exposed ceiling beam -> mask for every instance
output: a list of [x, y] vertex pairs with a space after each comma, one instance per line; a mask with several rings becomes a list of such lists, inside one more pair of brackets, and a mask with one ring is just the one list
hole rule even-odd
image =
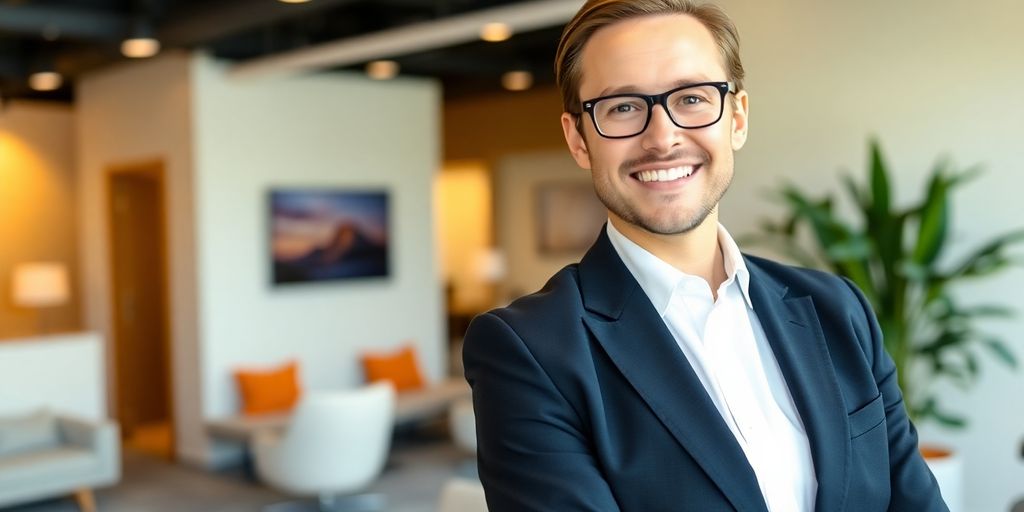
[[356, 0], [320, 0], [299, 4], [290, 4], [267, 0], [256, 2], [249, 0], [238, 0], [230, 3], [199, 7], [168, 20], [157, 28], [157, 35], [164, 45], [173, 47], [191, 46], [287, 19], [305, 16], [332, 7], [354, 2]]
[[517, 33], [563, 24], [572, 18], [582, 4], [583, 0], [536, 0], [528, 2], [476, 11], [432, 21], [395, 28], [250, 60], [236, 65], [231, 70], [232, 75], [238, 77], [251, 77], [287, 73], [297, 73], [335, 67], [352, 65], [374, 59], [398, 56], [478, 40], [480, 28], [486, 23], [498, 21], [506, 23]]
[[0, 5], [0, 32], [4, 32], [35, 37], [49, 34], [55, 37], [74, 39], [107, 41], [118, 40], [124, 37], [129, 27], [128, 20], [122, 16], [106, 12], [66, 7], [47, 7], [27, 5]]

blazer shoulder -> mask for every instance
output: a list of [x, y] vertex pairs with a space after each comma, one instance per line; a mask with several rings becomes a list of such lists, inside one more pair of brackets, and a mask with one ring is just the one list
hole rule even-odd
[[577, 264], [565, 267], [550, 278], [543, 288], [536, 292], [518, 299], [505, 307], [494, 309], [474, 319], [466, 335], [464, 349], [480, 349], [501, 341], [500, 330], [512, 335], [532, 353], [534, 358], [542, 363], [570, 359], [585, 345], [584, 306], [580, 288]]
[[874, 346], [880, 343], [877, 320], [870, 302], [859, 288], [849, 279], [824, 271], [790, 265], [754, 256], [745, 255], [746, 259], [767, 277], [787, 289], [786, 295], [790, 297], [810, 297], [823, 329], [836, 331], [844, 329], [852, 329], [863, 352], [869, 355], [875, 353]]
[[537, 324], [547, 324], [549, 319], [564, 318], [568, 314], [583, 311], [583, 304], [579, 281], [578, 264], [573, 264], [565, 267], [551, 277], [541, 289], [528, 295], [518, 298], [505, 307], [493, 309], [487, 313], [498, 317], [514, 328]]
[[856, 295], [851, 288], [856, 289], [855, 285], [847, 279], [825, 271], [786, 264], [760, 257], [744, 254], [745, 259], [767, 276], [779, 284], [786, 287], [790, 296], [810, 296], [815, 300], [816, 304], [820, 302], [824, 304], [840, 302], [847, 306], [858, 302]]

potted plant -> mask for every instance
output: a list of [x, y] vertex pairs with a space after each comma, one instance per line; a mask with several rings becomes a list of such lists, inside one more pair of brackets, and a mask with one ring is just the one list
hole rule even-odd
[[1024, 229], [1004, 234], [981, 245], [950, 265], [939, 260], [949, 243], [950, 192], [980, 174], [977, 167], [955, 172], [947, 160], [941, 160], [932, 170], [923, 200], [904, 209], [893, 205], [888, 169], [877, 140], [870, 141], [869, 184], [863, 187], [848, 175], [843, 180], [844, 189], [860, 219], [852, 223], [837, 213], [831, 193], [820, 199], [813, 199], [793, 185], [785, 185], [777, 194], [788, 210], [781, 221], [765, 221], [759, 234], [745, 238], [759, 244], [770, 244], [802, 265], [824, 269], [852, 280], [863, 292], [875, 310], [884, 338], [885, 346], [895, 363], [908, 414], [913, 422], [934, 421], [955, 429], [966, 425], [966, 418], [941, 406], [940, 401], [929, 386], [938, 379], [948, 379], [965, 389], [975, 382], [980, 370], [979, 352], [987, 352], [1013, 369], [1018, 361], [1004, 341], [979, 329], [978, 320], [1011, 316], [1011, 309], [1001, 304], [964, 305], [954, 298], [950, 288], [961, 281], [993, 276], [1015, 262], [1006, 250], [1013, 244], [1024, 241]]

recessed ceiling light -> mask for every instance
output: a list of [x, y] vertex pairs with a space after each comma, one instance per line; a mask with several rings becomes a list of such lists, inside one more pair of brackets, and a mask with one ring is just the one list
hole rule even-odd
[[389, 60], [380, 60], [376, 61], [372, 61], [366, 65], [366, 72], [369, 77], [375, 80], [386, 80], [394, 78], [399, 73], [399, 65], [397, 62]]
[[500, 42], [509, 39], [512, 35], [512, 29], [507, 23], [494, 22], [483, 25], [480, 32], [480, 36], [484, 41], [493, 42]]
[[125, 57], [134, 58], [148, 58], [157, 54], [160, 50], [161, 46], [159, 41], [153, 38], [147, 37], [125, 39], [121, 44], [121, 52]]
[[38, 91], [50, 91], [58, 89], [63, 84], [63, 79], [61, 75], [54, 71], [44, 71], [31, 74], [28, 81], [31, 88]]
[[501, 80], [504, 88], [511, 91], [521, 91], [529, 89], [533, 83], [533, 76], [530, 71], [511, 71], [504, 73]]
[[293, 4], [297, 4], [306, 3], [312, 0], [278, 0], [282, 3]]

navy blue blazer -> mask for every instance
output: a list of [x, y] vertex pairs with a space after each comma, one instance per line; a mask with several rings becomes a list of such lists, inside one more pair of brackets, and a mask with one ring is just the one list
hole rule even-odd
[[[726, 511], [767, 511], [754, 473], [734, 437], [656, 310], [616, 253], [604, 231], [580, 263], [561, 270], [538, 292], [474, 319], [466, 336], [463, 354], [467, 380], [472, 387], [477, 426], [479, 472], [490, 512], [565, 511], [705, 512]], [[920, 455], [916, 431], [907, 419], [892, 360], [883, 349], [880, 329], [867, 301], [852, 283], [827, 273], [791, 267], [757, 257], [744, 256], [750, 275], [750, 297], [806, 429], [818, 484], [816, 512], [947, 511], [934, 479]]]

